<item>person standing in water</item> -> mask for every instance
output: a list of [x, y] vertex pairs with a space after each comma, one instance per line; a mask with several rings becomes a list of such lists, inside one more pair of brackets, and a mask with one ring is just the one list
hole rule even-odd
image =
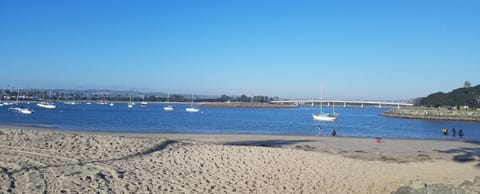
[[462, 139], [463, 139], [464, 133], [463, 134], [463, 129], [460, 129], [459, 132], [459, 138]]

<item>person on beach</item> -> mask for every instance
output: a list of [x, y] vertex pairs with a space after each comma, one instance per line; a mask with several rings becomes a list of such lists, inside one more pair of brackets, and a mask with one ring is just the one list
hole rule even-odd
[[375, 140], [378, 144], [379, 143], [381, 142], [381, 138], [380, 137], [376, 137]]
[[459, 138], [462, 139], [463, 139], [464, 133], [463, 134], [463, 129], [460, 129], [459, 132]]
[[455, 137], [456, 137], [456, 132], [455, 128], [452, 128], [452, 136]]
[[334, 128], [331, 134], [331, 136], [336, 136], [336, 130]]

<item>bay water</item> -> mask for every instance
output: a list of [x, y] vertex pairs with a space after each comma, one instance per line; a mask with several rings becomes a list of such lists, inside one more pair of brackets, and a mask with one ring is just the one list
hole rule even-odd
[[[163, 111], [164, 104], [148, 104], [146, 108], [142, 108], [138, 105], [132, 108], [128, 108], [126, 103], [118, 103], [114, 106], [95, 104], [84, 104], [70, 105], [58, 103], [56, 109], [42, 109], [33, 104], [21, 104], [34, 109], [35, 113], [31, 115], [23, 115], [8, 111], [8, 106], [0, 107], [0, 124], [31, 125], [69, 130], [109, 131], [122, 132], [197, 133], [218, 133], [233, 134], [237, 133], [256, 134], [320, 135], [328, 136], [334, 128], [339, 136], [408, 138], [419, 139], [455, 139], [451, 134], [451, 129], [455, 128], [458, 136], [459, 129], [463, 129], [466, 140], [480, 140], [480, 122], [452, 121], [409, 119], [386, 117], [379, 115], [389, 107], [336, 107], [335, 111], [339, 114], [336, 122], [325, 122], [313, 121], [311, 114], [319, 111], [319, 107], [303, 106], [296, 108], [239, 108], [199, 107], [201, 112], [191, 113], [184, 111], [189, 105], [175, 104], [175, 111]], [[445, 127], [449, 129], [449, 136], [444, 136], [440, 130]], [[324, 107], [324, 111], [330, 111], [328, 107]]]

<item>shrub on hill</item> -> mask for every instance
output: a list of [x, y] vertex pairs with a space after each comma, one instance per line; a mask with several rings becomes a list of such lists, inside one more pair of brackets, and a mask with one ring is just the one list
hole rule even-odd
[[431, 94], [424, 98], [419, 98], [416, 104], [421, 106], [436, 107], [454, 107], [458, 108], [462, 107], [467, 106], [472, 109], [480, 108], [480, 85], [473, 87], [464, 87], [456, 89], [448, 93], [439, 92]]

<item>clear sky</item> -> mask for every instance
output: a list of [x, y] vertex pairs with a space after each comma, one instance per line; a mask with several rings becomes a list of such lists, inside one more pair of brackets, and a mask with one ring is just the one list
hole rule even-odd
[[319, 98], [322, 82], [325, 98], [350, 99], [405, 99], [423, 96], [439, 91], [447, 92], [462, 85], [467, 80], [474, 85], [480, 84], [480, 0], [455, 0], [348, 1], [219, 0], [129, 1], [114, 0], [44, 1], [0, 0], [0, 87], [85, 89], [89, 88], [128, 89], [177, 93], [266, 95], [288, 98]]

